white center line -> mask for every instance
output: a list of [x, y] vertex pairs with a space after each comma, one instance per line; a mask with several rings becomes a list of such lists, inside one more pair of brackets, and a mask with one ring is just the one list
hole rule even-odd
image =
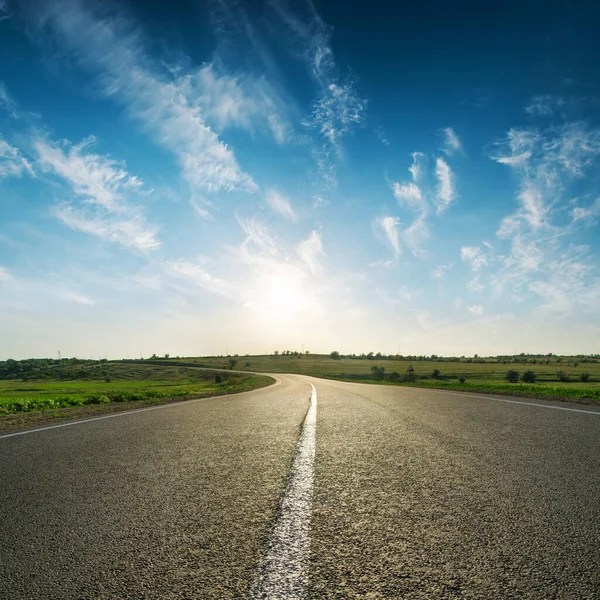
[[261, 564], [259, 573], [251, 596], [253, 600], [265, 599], [272, 600], [299, 600], [305, 597], [304, 589], [308, 581], [308, 562], [310, 551], [310, 522], [311, 521], [316, 437], [317, 393], [314, 385], [310, 383], [312, 390], [310, 406], [304, 421], [300, 439], [287, 486], [284, 492], [269, 544]]

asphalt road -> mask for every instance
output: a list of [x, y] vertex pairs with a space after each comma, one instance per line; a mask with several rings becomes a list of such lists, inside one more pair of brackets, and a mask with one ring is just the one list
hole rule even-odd
[[69, 598], [249, 598], [287, 486], [313, 383], [318, 395], [307, 585], [303, 593], [307, 599], [448, 598], [600, 598], [600, 415], [578, 405], [542, 404], [583, 410], [578, 412], [437, 391], [342, 383], [305, 377], [277, 375], [281, 385], [236, 396], [209, 399], [0, 440], [0, 599]]

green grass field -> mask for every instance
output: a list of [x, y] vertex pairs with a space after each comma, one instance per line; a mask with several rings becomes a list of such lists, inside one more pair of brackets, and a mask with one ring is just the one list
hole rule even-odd
[[266, 376], [223, 373], [221, 383], [215, 383], [215, 372], [171, 366], [121, 363], [104, 363], [98, 372], [98, 362], [90, 362], [78, 367], [77, 378], [72, 380], [52, 379], [52, 375], [65, 377], [64, 369], [56, 369], [56, 373], [45, 374], [43, 379], [24, 380], [16, 378], [0, 380], [0, 415], [68, 407], [141, 401], [147, 404], [158, 403], [166, 399], [206, 397], [240, 392], [258, 388], [272, 383], [272, 379]]
[[[234, 358], [237, 362], [234, 368], [259, 372], [307, 374], [321, 377], [372, 383], [392, 384], [388, 377], [395, 371], [400, 377], [405, 374], [410, 364], [414, 370], [415, 382], [394, 382], [393, 385], [402, 385], [498, 393], [519, 396], [563, 398], [578, 401], [586, 401], [600, 404], [600, 359], [585, 357], [516, 357], [509, 359], [484, 358], [478, 363], [469, 358], [455, 361], [439, 360], [404, 360], [381, 358], [342, 358], [336, 361], [327, 355], [299, 354], [298, 356], [288, 355], [239, 356]], [[229, 357], [198, 357], [172, 360], [181, 364], [189, 364], [214, 368], [228, 368]], [[510, 383], [504, 379], [508, 370], [515, 370], [521, 375], [529, 369], [537, 376], [534, 384]], [[373, 380], [372, 366], [385, 367], [384, 380], [377, 382]], [[581, 374], [589, 374], [588, 382], [581, 381]], [[558, 375], [561, 371], [568, 381], [560, 381]], [[434, 379], [432, 373], [437, 369], [441, 373]], [[466, 380], [460, 384], [460, 377]]]

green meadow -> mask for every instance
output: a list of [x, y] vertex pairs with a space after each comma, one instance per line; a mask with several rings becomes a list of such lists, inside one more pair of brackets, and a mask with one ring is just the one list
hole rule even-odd
[[229, 373], [219, 373], [209, 371], [169, 366], [69, 359], [57, 361], [43, 359], [36, 361], [8, 361], [9, 369], [5, 363], [0, 363], [0, 415], [8, 415], [17, 413], [94, 405], [135, 402], [154, 404], [167, 400], [206, 397], [247, 391], [270, 384], [273, 380], [266, 376]]

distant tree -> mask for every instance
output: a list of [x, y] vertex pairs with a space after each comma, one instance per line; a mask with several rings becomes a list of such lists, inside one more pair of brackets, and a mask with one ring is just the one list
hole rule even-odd
[[158, 359], [158, 356], [156, 354], [152, 354], [151, 359], [154, 360]]
[[170, 356], [167, 352], [164, 356], [165, 359], [169, 359]]
[[384, 367], [372, 366], [371, 370], [373, 374], [373, 379], [379, 381], [383, 380], [384, 376], [385, 369]]
[[556, 374], [557, 377], [560, 382], [568, 382], [570, 381], [570, 377], [569, 374], [568, 374], [563, 371], [558, 371]]
[[508, 370], [505, 376], [505, 379], [511, 383], [516, 383], [519, 379], [519, 374], [517, 371], [513, 370]]
[[337, 351], [333, 351], [330, 353], [330, 357], [334, 360], [340, 360], [340, 353]]
[[229, 366], [230, 370], [234, 368], [238, 361], [234, 358], [230, 358], [228, 362], [229, 362]]
[[372, 360], [374, 358], [374, 354], [373, 352], [369, 352], [366, 356], [367, 359]]
[[464, 384], [466, 382], [466, 378], [463, 376], [462, 376], [458, 378], [459, 382], [462, 384]]
[[581, 373], [580, 372], [579, 378], [581, 382], [588, 382], [590, 377], [589, 373], [585, 372]]
[[523, 373], [523, 374], [521, 378], [522, 381], [526, 383], [534, 383], [536, 380], [536, 375], [533, 371], [529, 370], [528, 370]]
[[274, 354], [275, 358], [276, 357], [279, 355], [279, 351], [275, 350], [273, 354]]
[[110, 376], [105, 376], [104, 378], [104, 382], [106, 383], [110, 383], [111, 381], [111, 380]]
[[438, 369], [434, 369], [431, 375], [432, 378], [438, 378], [440, 375], [440, 370]]
[[218, 385], [219, 384], [222, 382], [222, 378], [220, 374], [218, 372], [215, 376], [215, 381]]
[[245, 367], [249, 367], [250, 366], [250, 362], [247, 361], [245, 364]]

